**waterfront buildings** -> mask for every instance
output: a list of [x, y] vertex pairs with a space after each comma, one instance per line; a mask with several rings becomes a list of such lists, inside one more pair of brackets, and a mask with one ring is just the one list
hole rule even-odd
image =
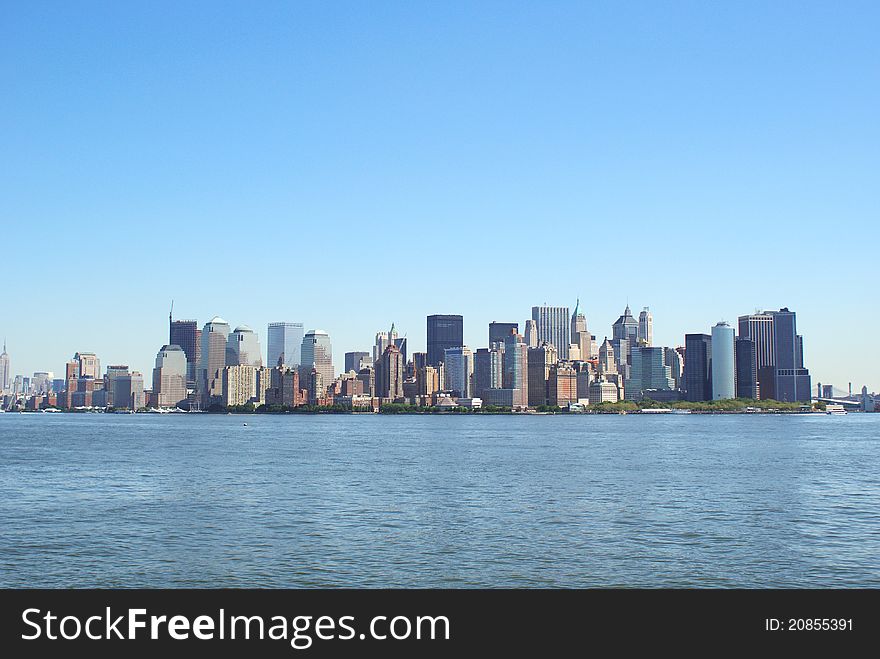
[[685, 343], [684, 376], [685, 396], [686, 400], [694, 402], [712, 400], [712, 379], [711, 375], [712, 363], [712, 336], [704, 334], [685, 334]]
[[135, 411], [142, 409], [146, 406], [143, 375], [140, 372], [134, 371], [133, 372], [121, 374], [114, 378], [113, 395], [113, 407], [120, 409], [127, 409]]
[[568, 307], [532, 306], [532, 319], [536, 324], [538, 345], [545, 342], [556, 348], [559, 359], [566, 361], [569, 357], [570, 333], [570, 325], [571, 319]]
[[300, 387], [299, 373], [297, 369], [284, 366], [276, 366], [269, 372], [269, 386], [265, 394], [267, 405], [281, 405], [293, 407], [303, 404]]
[[277, 321], [269, 323], [267, 333], [267, 360], [266, 365], [270, 367], [283, 366], [290, 368], [297, 368], [301, 361], [301, 348], [304, 335], [304, 327], [302, 323]]
[[157, 355], [152, 375], [152, 392], [157, 408], [171, 408], [176, 407], [187, 398], [187, 381], [188, 365], [187, 356], [182, 347], [175, 345], [163, 345]]
[[227, 406], [241, 406], [250, 403], [259, 403], [258, 391], [259, 379], [258, 372], [262, 370], [249, 364], [237, 364], [224, 367], [222, 371], [222, 405]]
[[469, 398], [473, 397], [474, 356], [470, 348], [464, 346], [455, 348], [447, 348], [444, 353], [445, 387], [454, 397]]
[[528, 383], [527, 379], [528, 367], [528, 349], [520, 334], [511, 334], [506, 337], [504, 344], [504, 353], [503, 388], [510, 391], [509, 401], [510, 407], [517, 408], [528, 406]]
[[611, 382], [600, 380], [596, 380], [589, 384], [589, 404], [594, 405], [605, 402], [619, 402], [619, 391], [618, 386]]
[[389, 343], [380, 358], [375, 363], [375, 395], [380, 398], [392, 400], [403, 397], [404, 393], [404, 363], [402, 354], [395, 343]]
[[[320, 375], [320, 386], [328, 386], [333, 381], [335, 373], [332, 360], [332, 349], [330, 337], [326, 331], [319, 329], [312, 329], [307, 332], [303, 339], [301, 350], [300, 381], [314, 388], [316, 382], [312, 375], [312, 370], [316, 370]], [[326, 392], [318, 392], [317, 398], [323, 399]]]
[[678, 349], [674, 348], [664, 348], [664, 352], [666, 365], [670, 367], [670, 373], [674, 383], [674, 389], [679, 390], [683, 389], [683, 360], [681, 354], [685, 350], [682, 348]]
[[[106, 393], [106, 398], [103, 405], [116, 406], [115, 396], [116, 388], [116, 379], [123, 376], [128, 376], [130, 373], [128, 365], [118, 364], [113, 365], [108, 365], [103, 380], [103, 386]], [[123, 399], [121, 407], [126, 407], [127, 403]], [[131, 394], [126, 390], [125, 397]], [[94, 400], [92, 404], [96, 404]]]
[[567, 407], [570, 403], [574, 403], [578, 402], [578, 387], [577, 372], [571, 363], [565, 362], [558, 362], [551, 367], [547, 382], [547, 404], [560, 407]]
[[728, 323], [721, 321], [712, 327], [711, 334], [712, 357], [711, 366], [712, 400], [718, 400], [732, 399], [736, 397], [735, 362], [735, 331]]
[[448, 348], [460, 347], [464, 345], [463, 336], [463, 317], [459, 315], [429, 315], [427, 319], [427, 357], [429, 365], [436, 367], [443, 361], [444, 351]]
[[758, 393], [759, 398], [767, 398], [773, 387], [773, 367], [775, 363], [775, 346], [773, 328], [773, 316], [768, 313], [756, 313], [738, 317], [738, 334], [740, 338], [749, 339], [755, 344]]
[[796, 314], [787, 308], [783, 308], [778, 311], [769, 312], [773, 319], [774, 349], [773, 390], [770, 395], [775, 399], [786, 402], [809, 402], [811, 397], [811, 378], [808, 370], [804, 367], [803, 352], [803, 338], [797, 334], [796, 321]]

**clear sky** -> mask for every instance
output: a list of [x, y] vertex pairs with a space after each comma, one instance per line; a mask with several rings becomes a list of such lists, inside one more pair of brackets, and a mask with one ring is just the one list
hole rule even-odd
[[462, 313], [469, 346], [485, 346], [489, 320], [524, 321], [534, 304], [570, 305], [580, 296], [591, 331], [601, 340], [628, 301], [635, 312], [651, 306], [657, 344], [681, 345], [684, 335], [757, 309], [795, 309], [814, 381], [880, 389], [878, 250], [880, 229], [880, 3], [866, 2], [144, 2], [27, 2], [4, 2], [0, 11], [0, 257], [3, 276], [0, 334], [6, 334], [14, 373], [57, 372], [76, 350], [97, 352], [103, 363], [127, 363], [149, 375], [157, 349], [167, 341], [167, 314], [173, 297], [176, 317], [206, 321], [215, 314], [257, 328], [265, 352], [267, 321], [298, 321], [330, 332], [338, 368], [345, 351], [370, 348], [375, 333], [395, 322], [413, 350], [424, 349], [427, 313]]

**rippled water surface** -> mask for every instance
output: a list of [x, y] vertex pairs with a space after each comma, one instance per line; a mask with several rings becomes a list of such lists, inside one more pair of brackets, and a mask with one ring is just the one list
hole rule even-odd
[[880, 586], [880, 415], [550, 416], [284, 416], [0, 414], [0, 586], [312, 587], [317, 586], [561, 587], [614, 586]]

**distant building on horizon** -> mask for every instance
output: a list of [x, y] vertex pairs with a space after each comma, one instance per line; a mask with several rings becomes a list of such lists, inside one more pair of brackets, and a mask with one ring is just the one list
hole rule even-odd
[[2, 354], [0, 352], [0, 394], [5, 393], [9, 389], [11, 374], [11, 360], [6, 348], [6, 341], [4, 337]]
[[152, 374], [152, 393], [156, 406], [160, 408], [167, 408], [176, 407], [187, 398], [187, 383], [188, 363], [186, 354], [182, 347], [175, 345], [164, 345], [158, 352]]
[[233, 366], [244, 365], [259, 368], [263, 367], [262, 353], [257, 334], [249, 326], [242, 325], [237, 327], [227, 338], [227, 353], [226, 366]]
[[445, 349], [444, 359], [445, 375], [445, 389], [451, 392], [454, 397], [469, 398], [473, 397], [474, 356], [470, 348], [464, 346], [460, 347]]
[[280, 365], [290, 368], [298, 368], [301, 361], [301, 348], [304, 335], [304, 323], [278, 321], [268, 323], [267, 334], [267, 359], [266, 366], [273, 368]]
[[488, 327], [488, 337], [489, 341], [488, 345], [491, 347], [493, 343], [503, 343], [507, 336], [513, 333], [518, 333], [518, 323], [514, 322], [504, 322], [492, 321]]
[[755, 343], [751, 339], [738, 337], [735, 341], [736, 387], [736, 397], [746, 399], [758, 399], [757, 362]]
[[197, 375], [201, 359], [201, 332], [198, 328], [196, 320], [173, 320], [169, 313], [169, 336], [168, 345], [177, 345], [184, 351], [187, 363], [186, 379], [188, 387], [195, 388], [197, 380]]
[[[312, 387], [316, 386], [311, 370], [316, 370], [320, 376], [320, 386], [328, 386], [333, 381], [335, 374], [332, 359], [332, 347], [330, 337], [326, 331], [318, 329], [311, 329], [304, 335], [301, 348], [300, 382]], [[323, 399], [326, 392], [312, 392], [317, 394], [317, 399]]]
[[344, 364], [345, 372], [353, 371], [357, 373], [363, 368], [372, 364], [370, 353], [363, 351], [353, 351], [351, 352], [346, 352], [344, 356]]
[[637, 340], [640, 345], [651, 346], [653, 345], [653, 317], [648, 307], [644, 307], [640, 314], [638, 322], [638, 329]]
[[201, 359], [198, 377], [198, 388], [203, 407], [207, 407], [213, 402], [218, 402], [222, 394], [222, 372], [227, 364], [227, 340], [230, 333], [230, 327], [227, 321], [217, 315], [204, 325], [201, 336]]

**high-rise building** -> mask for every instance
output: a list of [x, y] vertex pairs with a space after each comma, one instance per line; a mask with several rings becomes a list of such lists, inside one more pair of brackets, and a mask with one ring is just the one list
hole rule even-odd
[[198, 328], [196, 320], [172, 320], [171, 314], [169, 314], [169, 345], [177, 345], [184, 351], [187, 363], [187, 371], [186, 375], [187, 385], [192, 388], [196, 387], [197, 374], [201, 359], [201, 332]]
[[261, 368], [263, 365], [261, 349], [257, 335], [251, 328], [245, 325], [242, 325], [235, 328], [232, 334], [228, 335], [227, 346], [227, 357], [226, 361], [227, 365], [243, 365]]
[[201, 343], [201, 360], [199, 368], [198, 387], [202, 403], [206, 407], [213, 402], [219, 402], [222, 395], [222, 372], [227, 364], [227, 339], [230, 333], [229, 324], [219, 316], [215, 316], [202, 328]]
[[614, 348], [615, 356], [618, 370], [626, 376], [627, 366], [629, 362], [632, 348], [638, 344], [639, 323], [632, 315], [629, 305], [627, 305], [624, 312], [612, 326], [612, 337], [611, 341]]
[[294, 407], [302, 404], [302, 400], [299, 381], [299, 374], [297, 369], [283, 366], [277, 366], [271, 369], [269, 376], [270, 380], [269, 384], [269, 388], [266, 393], [266, 405], [283, 405], [289, 407]]
[[504, 343], [495, 343], [492, 347], [478, 349], [474, 357], [474, 396], [485, 399], [487, 390], [503, 388], [503, 378], [504, 366], [503, 362], [504, 350]]
[[578, 390], [577, 373], [574, 367], [570, 363], [562, 362], [558, 362], [551, 367], [547, 384], [548, 400], [548, 405], [554, 405], [560, 407], [565, 407], [571, 403], [576, 403], [578, 400]]
[[721, 321], [712, 327], [711, 333], [712, 345], [712, 366], [711, 370], [712, 392], [712, 400], [718, 400], [732, 399], [736, 397], [735, 364], [735, 331], [728, 323]]
[[617, 374], [617, 362], [615, 356], [615, 350], [610, 340], [606, 337], [599, 349], [598, 362], [598, 370], [600, 374]]
[[115, 406], [116, 378], [123, 376], [127, 376], [130, 374], [128, 365], [116, 364], [118, 365], [108, 365], [104, 377], [104, 388], [107, 392], [106, 405]]
[[774, 349], [775, 357], [772, 398], [786, 402], [810, 402], [812, 393], [810, 371], [804, 367], [803, 354], [803, 338], [797, 334], [796, 321], [796, 314], [787, 308], [783, 308], [778, 311], [769, 312], [773, 319]]
[[463, 346], [455, 348], [449, 348], [445, 350], [444, 359], [446, 383], [444, 387], [456, 397], [469, 398], [473, 396], [474, 356], [470, 348]]
[[593, 352], [597, 352], [595, 348], [595, 337], [589, 332], [585, 315], [579, 309], [579, 297], [571, 319], [571, 327], [570, 338], [572, 345], [577, 345], [579, 352], [579, 359], [587, 361], [596, 356]]
[[528, 391], [528, 349], [520, 334], [509, 334], [505, 340], [504, 345], [504, 355], [503, 388], [511, 391], [510, 397], [511, 407], [516, 408], [527, 407], [529, 398]]
[[527, 348], [532, 348], [537, 347], [539, 343], [537, 325], [536, 321], [532, 319], [527, 319], [525, 323], [524, 335]]
[[463, 336], [463, 317], [459, 315], [429, 315], [427, 319], [427, 344], [428, 364], [436, 367], [441, 363], [444, 357], [444, 351], [448, 348], [460, 347], [464, 345]]
[[398, 335], [394, 328], [394, 324], [393, 323], [390, 332], [382, 331], [376, 333], [373, 349], [373, 362], [378, 361], [380, 357], [384, 354], [385, 350], [390, 343], [396, 343]]
[[549, 379], [551, 368], [559, 361], [556, 347], [547, 342], [543, 342], [539, 347], [527, 349], [527, 371], [528, 393], [528, 405], [534, 407], [547, 404], [548, 396], [547, 383]]
[[301, 357], [301, 347], [304, 336], [304, 327], [302, 323], [277, 321], [268, 324], [267, 345], [267, 366], [274, 367], [281, 365], [290, 368], [296, 368], [300, 365]]
[[258, 375], [260, 368], [245, 363], [226, 366], [222, 371], [222, 404], [226, 406], [239, 406], [258, 402]]
[[390, 343], [375, 364], [375, 397], [394, 400], [403, 396], [404, 370], [404, 364], [401, 352], [394, 343]]
[[73, 359], [79, 363], [79, 377], [90, 377], [97, 380], [101, 378], [101, 374], [100, 361], [93, 352], [76, 352]]
[[11, 361], [6, 349], [6, 341], [4, 337], [3, 350], [0, 354], [0, 394], [5, 393], [9, 389], [11, 374]]
[[567, 360], [570, 342], [570, 323], [571, 319], [568, 307], [532, 306], [532, 319], [536, 322], [538, 344], [546, 342], [555, 347], [560, 360]]
[[[321, 376], [321, 386], [328, 386], [333, 381], [335, 374], [332, 359], [332, 349], [330, 337], [326, 331], [318, 329], [312, 329], [307, 332], [303, 339], [301, 350], [300, 381], [308, 386], [315, 383], [311, 379], [311, 370], [317, 370]], [[324, 392], [318, 398], [324, 399]]]
[[146, 403], [144, 393], [144, 383], [143, 376], [140, 372], [134, 371], [123, 375], [120, 375], [114, 379], [113, 406], [118, 409], [128, 409], [136, 411], [145, 407]]
[[703, 334], [685, 334], [684, 381], [686, 400], [694, 402], [712, 400], [712, 336]]
[[648, 307], [644, 307], [639, 317], [638, 324], [638, 329], [637, 340], [640, 345], [653, 346], [653, 317]]
[[625, 399], [630, 400], [641, 400], [646, 390], [661, 391], [671, 391], [674, 387], [674, 381], [671, 374], [671, 368], [666, 364], [664, 348], [641, 345], [632, 347], [630, 377], [625, 380]]
[[344, 356], [344, 366], [346, 372], [354, 371], [356, 373], [360, 371], [363, 368], [372, 364], [373, 363], [370, 357], [370, 353], [361, 351], [356, 351], [352, 352], [346, 352]]
[[165, 408], [177, 407], [179, 403], [185, 400], [187, 396], [187, 357], [185, 352], [179, 345], [163, 345], [157, 355], [152, 375], [152, 393], [156, 402], [156, 407]]
[[753, 340], [746, 338], [737, 338], [735, 342], [736, 386], [736, 398], [758, 399], [757, 365], [756, 348]]
[[683, 390], [683, 360], [678, 349], [670, 348], [664, 348], [664, 352], [666, 364], [670, 367], [670, 373], [674, 383], [675, 390]]
[[773, 369], [775, 362], [775, 344], [773, 328], [773, 316], [768, 313], [757, 313], [738, 317], [738, 334], [740, 338], [749, 339], [755, 344], [758, 397], [762, 398], [770, 398], [774, 387], [773, 378]]
[[617, 385], [611, 382], [602, 380], [595, 380], [589, 384], [589, 404], [594, 405], [605, 402], [619, 402], [619, 389]]
[[507, 336], [513, 333], [518, 333], [518, 323], [512, 322], [502, 322], [494, 321], [489, 324], [489, 346], [495, 343], [503, 343]]

